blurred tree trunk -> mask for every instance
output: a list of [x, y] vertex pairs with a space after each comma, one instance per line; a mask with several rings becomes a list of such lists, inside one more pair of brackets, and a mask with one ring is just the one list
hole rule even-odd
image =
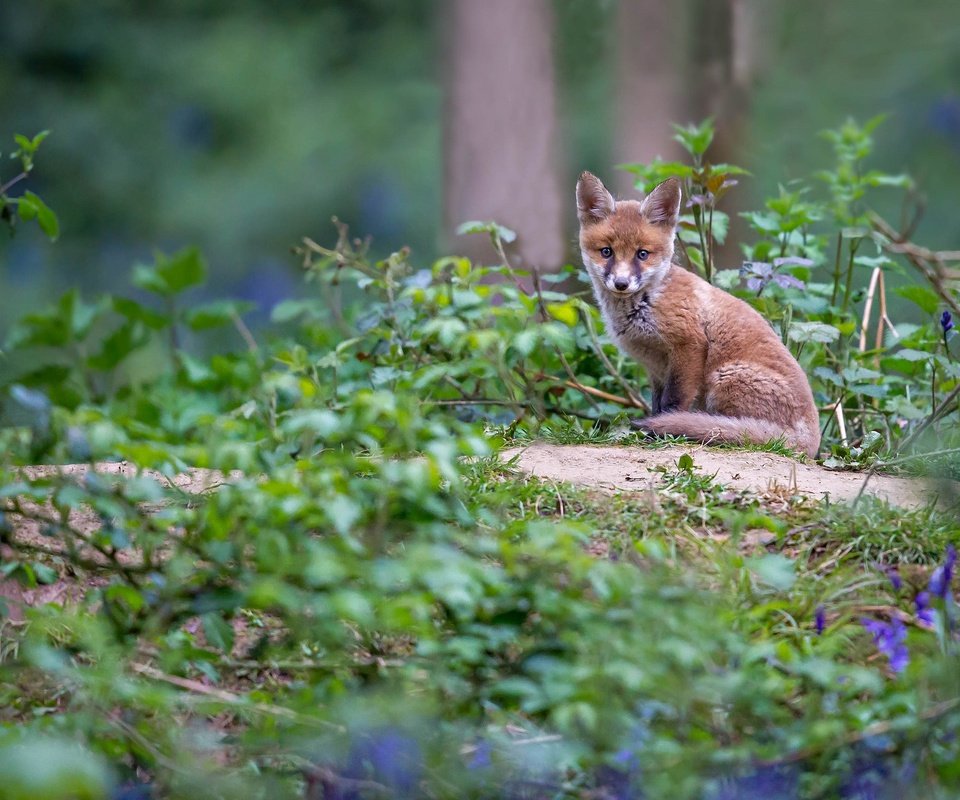
[[[614, 163], [648, 163], [659, 157], [665, 160], [681, 159], [681, 148], [672, 138], [673, 132], [671, 124], [684, 122], [688, 112], [683, 103], [683, 89], [682, 60], [686, 49], [680, 46], [684, 33], [682, 4], [665, 2], [661, 0], [620, 0], [616, 18], [617, 52], [617, 115]], [[633, 177], [618, 170], [613, 183], [622, 194], [629, 195], [633, 185]]]
[[457, 224], [469, 220], [494, 220], [518, 232], [515, 252], [525, 265], [551, 271], [561, 264], [565, 255], [564, 210], [573, 203], [573, 189], [561, 191], [556, 155], [558, 134], [552, 42], [552, 6], [549, 0], [450, 0], [447, 6], [448, 44], [444, 118], [444, 231], [453, 250], [488, 262], [495, 257], [489, 243], [480, 236], [454, 237]]
[[[716, 134], [706, 159], [712, 163], [731, 163], [742, 165], [750, 145], [748, 128], [749, 96], [762, 56], [757, 16], [760, 12], [757, 0], [693, 0], [690, 5], [691, 51], [687, 79], [689, 103], [688, 117], [696, 122], [713, 116]], [[726, 243], [717, 253], [722, 267], [740, 266], [739, 243], [746, 231], [735, 204], [744, 202], [744, 192], [733, 191], [724, 201], [724, 210], [730, 214], [730, 229]]]

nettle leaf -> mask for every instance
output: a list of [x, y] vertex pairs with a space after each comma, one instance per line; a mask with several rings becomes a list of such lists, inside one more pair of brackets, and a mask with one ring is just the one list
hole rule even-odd
[[895, 287], [893, 290], [896, 294], [909, 300], [918, 306], [927, 314], [933, 314], [938, 310], [940, 303], [938, 295], [928, 287], [916, 284]]
[[323, 317], [323, 305], [318, 299], [309, 298], [307, 299], [290, 299], [282, 301], [273, 307], [271, 314], [271, 321], [275, 323], [285, 323], [293, 320], [301, 316], [311, 320]]
[[726, 213], [719, 210], [714, 210], [712, 217], [712, 234], [717, 243], [722, 245], [725, 242], [729, 227], [729, 217]]
[[912, 362], [925, 361], [929, 360], [932, 356], [931, 352], [922, 351], [910, 348], [905, 348], [891, 354], [890, 357], [895, 359]]
[[881, 398], [886, 397], [889, 391], [889, 387], [885, 384], [858, 384], [849, 387], [849, 391], [854, 394], [875, 398]]
[[230, 324], [236, 319], [255, 308], [255, 304], [246, 301], [222, 300], [208, 303], [191, 308], [184, 316], [185, 323], [193, 330], [204, 330]]
[[170, 324], [170, 317], [154, 311], [134, 300], [114, 295], [110, 300], [113, 310], [130, 320], [142, 323], [150, 329], [159, 330]]
[[824, 381], [838, 387], [843, 387], [844, 383], [840, 375], [833, 370], [826, 367], [819, 366], [812, 371], [814, 375]]
[[136, 265], [132, 279], [136, 286], [164, 297], [172, 297], [191, 287], [196, 286], [204, 282], [207, 272], [206, 264], [197, 248], [191, 247], [180, 251], [169, 257], [159, 253], [157, 254], [153, 265]]
[[514, 336], [509, 345], [522, 356], [527, 357], [534, 351], [540, 339], [540, 334], [538, 330], [532, 328], [521, 331]]
[[547, 303], [547, 310], [554, 318], [571, 327], [575, 327], [579, 320], [579, 314], [575, 305], [569, 302], [562, 303]]
[[[18, 211], [22, 219], [35, 219], [44, 233], [52, 240], [56, 240], [60, 234], [59, 222], [54, 212], [45, 204], [43, 200], [31, 191], [26, 191], [19, 201]], [[28, 215], [24, 215], [25, 210]]]
[[761, 582], [781, 591], [787, 591], [793, 586], [796, 580], [795, 565], [793, 561], [780, 554], [771, 554], [756, 558], [746, 559], [745, 564], [754, 576]]
[[456, 233], [460, 235], [465, 235], [483, 233], [487, 233], [498, 238], [506, 243], [512, 243], [516, 238], [516, 233], [512, 230], [493, 221], [469, 221], [463, 223], [457, 227]]
[[201, 615], [204, 634], [208, 643], [212, 646], [227, 654], [232, 651], [234, 642], [234, 631], [230, 622], [226, 620], [222, 614], [212, 612]]
[[820, 322], [800, 322], [794, 321], [790, 323], [788, 334], [789, 339], [798, 343], [807, 342], [829, 343], [838, 339], [841, 334], [839, 329], [831, 325]]
[[119, 327], [103, 340], [98, 352], [86, 360], [87, 364], [92, 368], [105, 371], [113, 369], [133, 352], [147, 344], [150, 339], [150, 334], [140, 322], [134, 321], [129, 321]]
[[740, 216], [748, 221], [751, 227], [759, 233], [767, 235], [774, 235], [781, 232], [780, 223], [777, 217], [771, 214], [767, 214], [762, 212], [741, 212]]
[[845, 381], [849, 382], [878, 379], [883, 377], [883, 373], [870, 369], [855, 365], [843, 369], [841, 373]]

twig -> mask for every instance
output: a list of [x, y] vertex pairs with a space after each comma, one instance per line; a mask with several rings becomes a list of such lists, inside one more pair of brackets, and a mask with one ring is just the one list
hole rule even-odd
[[841, 444], [847, 447], [847, 435], [842, 405], [839, 400], [835, 407], [835, 413], [837, 421]]
[[869, 216], [872, 227], [881, 235], [878, 241], [883, 249], [891, 253], [905, 256], [910, 263], [921, 272], [939, 296], [954, 313], [960, 314], [960, 305], [945, 283], [949, 280], [957, 280], [960, 276], [947, 270], [945, 262], [952, 261], [960, 261], [960, 251], [933, 251], [908, 241], [905, 236], [897, 232], [884, 220], [872, 211]]
[[887, 314], [885, 286], [885, 280], [882, 272], [879, 283], [880, 293], [880, 318], [878, 324], [875, 347], [878, 351], [882, 346], [883, 342], [883, 326], [885, 323], [895, 340], [900, 338], [899, 334]]
[[21, 181], [28, 177], [28, 173], [24, 171], [7, 182], [0, 187], [0, 196], [4, 195], [14, 186]]
[[146, 664], [132, 663], [131, 670], [145, 677], [164, 682], [185, 690], [193, 694], [203, 695], [219, 702], [231, 705], [240, 706], [242, 710], [251, 710], [266, 714], [320, 727], [330, 728], [343, 732], [343, 726], [303, 714], [288, 708], [261, 702], [251, 702], [242, 696], [216, 687], [211, 687], [197, 681], [166, 673]]
[[231, 320], [242, 338], [247, 345], [249, 351], [252, 353], [258, 352], [258, 345], [250, 330], [236, 311], [231, 311]]
[[944, 449], [913, 454], [879, 462], [878, 463], [878, 468], [884, 468], [901, 464], [920, 459], [925, 459], [943, 455], [948, 455], [960, 453], [960, 448], [946, 448]]
[[897, 453], [901, 452], [914, 442], [919, 436], [923, 432], [931, 425], [943, 418], [951, 410], [949, 407], [960, 394], [960, 384], [958, 384], [943, 401], [939, 406], [935, 408], [927, 418], [905, 439], [900, 444], [897, 449]]
[[862, 318], [859, 345], [859, 349], [861, 353], [866, 350], [867, 330], [869, 323], [875, 291], [882, 272], [880, 267], [875, 267], [869, 285]]
[[[794, 763], [805, 760], [826, 750], [848, 746], [895, 730], [899, 724], [898, 720], [886, 720], [869, 726], [859, 731], [855, 731], [841, 737], [839, 741], [814, 745], [795, 751], [789, 755], [774, 759], [765, 760], [758, 762], [758, 766], [766, 767]], [[954, 710], [960, 705], [960, 698], [953, 698], [932, 706], [917, 716], [924, 721], [934, 721]]]

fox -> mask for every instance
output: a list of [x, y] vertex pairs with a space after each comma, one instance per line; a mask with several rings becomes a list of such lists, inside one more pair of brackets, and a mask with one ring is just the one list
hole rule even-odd
[[754, 308], [674, 262], [674, 252], [681, 205], [681, 184], [675, 177], [663, 181], [641, 200], [615, 200], [598, 177], [586, 171], [579, 178], [576, 189], [580, 252], [609, 336], [622, 352], [640, 362], [646, 369], [652, 390], [651, 415], [634, 423], [637, 428], [651, 435], [676, 435], [703, 443], [760, 444], [776, 439], [813, 459], [817, 456], [820, 443], [819, 417], [806, 374], [769, 324]]

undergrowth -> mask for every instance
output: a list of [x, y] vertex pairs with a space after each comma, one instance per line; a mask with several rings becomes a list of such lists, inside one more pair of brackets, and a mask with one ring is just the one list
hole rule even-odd
[[[496, 246], [500, 264], [485, 267], [454, 257], [419, 266], [402, 250], [375, 264], [342, 224], [331, 248], [306, 238], [299, 249], [308, 283], [304, 298], [278, 304], [269, 330], [248, 330], [240, 302], [190, 302], [207, 269], [199, 253], [189, 249], [134, 268], [139, 300], [122, 293], [87, 301], [75, 290], [15, 323], [5, 344], [0, 469], [0, 552], [6, 589], [0, 637], [0, 778], [10, 798], [585, 797], [697, 798], [951, 796], [958, 784], [960, 698], [953, 577], [959, 534], [954, 516], [936, 506], [907, 511], [864, 497], [851, 507], [803, 500], [788, 492], [743, 493], [724, 486], [689, 455], [650, 473], [634, 492], [612, 495], [524, 477], [498, 451], [539, 438], [564, 443], [657, 447], [629, 427], [646, 409], [643, 377], [609, 345], [584, 291], [564, 289], [579, 270], [532, 276], [509, 265], [508, 230], [492, 223], [470, 223]], [[817, 179], [824, 192], [792, 184], [746, 218], [755, 235], [742, 270], [724, 269], [714, 257], [727, 223], [719, 204], [743, 171], [706, 161], [710, 124], [678, 130], [692, 163], [632, 166], [644, 187], [670, 173], [682, 176], [689, 204], [681, 236], [687, 266], [750, 300], [771, 320], [810, 374], [823, 417], [827, 467], [916, 468], [926, 440], [952, 454], [960, 372], [952, 354], [956, 300], [941, 255], [911, 243], [912, 194], [900, 232], [867, 210], [870, 192], [910, 189], [910, 181], [866, 168], [874, 125], [846, 124], [828, 135], [835, 163]], [[897, 291], [915, 310], [895, 323], [885, 299], [885, 274], [910, 267], [924, 280]], [[204, 350], [209, 332], [219, 330], [221, 348]], [[792, 456], [777, 442], [756, 449]]]

